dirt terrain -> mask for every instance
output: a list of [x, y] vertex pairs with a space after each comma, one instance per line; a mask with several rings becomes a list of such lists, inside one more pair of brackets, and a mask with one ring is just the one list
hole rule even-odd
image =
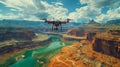
[[49, 65], [47, 66], [50, 67], [62, 67], [60, 66], [65, 67], [99, 67], [103, 66], [108, 67], [119, 67], [120, 65], [120, 59], [118, 59], [114, 57], [110, 56], [97, 52], [92, 49], [92, 44], [90, 44], [90, 42], [86, 40], [82, 40], [81, 42], [76, 42], [72, 44], [74, 45], [63, 47], [65, 48], [62, 48], [61, 52], [53, 57], [51, 60]]

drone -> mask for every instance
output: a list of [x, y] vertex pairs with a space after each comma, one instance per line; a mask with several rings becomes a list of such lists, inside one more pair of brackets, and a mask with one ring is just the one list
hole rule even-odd
[[59, 21], [61, 20], [53, 21], [45, 19], [41, 19], [45, 21], [45, 23], [52, 24], [52, 31], [57, 31], [61, 30], [62, 32], [62, 24], [70, 23], [68, 22], [72, 19], [68, 19], [65, 21]]

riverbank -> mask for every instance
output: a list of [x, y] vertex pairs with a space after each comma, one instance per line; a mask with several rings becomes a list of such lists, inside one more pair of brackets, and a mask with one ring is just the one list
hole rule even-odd
[[86, 40], [88, 38], [85, 36], [75, 36], [64, 34], [63, 33], [62, 38], [63, 40], [70, 41], [77, 41]]
[[16, 42], [15, 39], [13, 43], [13, 41], [6, 41], [1, 43], [3, 44], [7, 44], [5, 45], [0, 47], [0, 55], [1, 53], [0, 57], [0, 61], [1, 59], [0, 64], [1, 64], [5, 62], [7, 58], [8, 59], [10, 57], [11, 57], [16, 54], [20, 52], [23, 52], [27, 50], [32, 50], [45, 45], [49, 43], [51, 40], [51, 38], [49, 36], [41, 34], [38, 34], [40, 35], [36, 35], [38, 36], [31, 41], [22, 41], [18, 42], [20, 41]]
[[71, 42], [67, 42], [62, 40], [60, 37], [61, 36], [52, 35], [52, 42], [47, 46], [45, 46], [33, 52], [33, 57], [37, 58], [37, 62], [35, 67], [48, 67], [49, 62], [50, 64], [50, 59], [55, 55], [59, 53], [63, 47], [70, 45], [71, 45]]
[[14, 55], [11, 57], [9, 57], [11, 58], [6, 60], [8, 61], [0, 66], [3, 67], [6, 65], [9, 65], [5, 67], [47, 67], [50, 61], [49, 61], [55, 54], [59, 53], [59, 52], [61, 49], [63, 47], [71, 44], [72, 43], [65, 42], [61, 40], [59, 36], [52, 36], [54, 35], [50, 36], [52, 41], [46, 45], [43, 46], [36, 49], [24, 51], [20, 53], [18, 53]]

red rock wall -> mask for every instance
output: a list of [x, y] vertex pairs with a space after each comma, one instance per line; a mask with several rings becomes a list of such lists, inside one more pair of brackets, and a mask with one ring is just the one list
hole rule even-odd
[[96, 34], [96, 32], [89, 32], [87, 35], [87, 40], [92, 41], [94, 37]]
[[84, 29], [78, 28], [74, 28], [72, 29], [71, 29], [67, 31], [67, 35], [76, 36], [84, 36], [85, 34]]
[[120, 47], [119, 49], [120, 42], [119, 41], [111, 40], [99, 39], [101, 38], [95, 38], [94, 41], [93, 46], [93, 50], [103, 53], [109, 55], [119, 58], [120, 58]]

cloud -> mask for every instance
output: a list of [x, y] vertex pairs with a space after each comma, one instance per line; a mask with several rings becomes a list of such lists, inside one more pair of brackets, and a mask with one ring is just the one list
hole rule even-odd
[[63, 6], [63, 3], [61, 2], [52, 2], [53, 5], [58, 6]]
[[16, 9], [9, 9], [12, 11], [19, 11]]
[[[91, 19], [93, 19], [100, 23], [102, 23], [112, 19], [120, 19], [120, 5], [119, 7], [120, 3], [120, 0], [80, 0], [81, 5], [82, 4], [86, 4], [88, 5], [78, 8], [76, 8], [76, 11], [70, 13], [69, 16], [71, 18], [75, 19], [76, 22], [84, 22], [82, 23], [87, 22]], [[104, 14], [101, 12], [103, 7], [109, 7], [110, 9], [106, 12], [108, 13]]]
[[72, 18], [76, 20], [77, 21], [81, 22], [85, 22], [96, 17], [97, 16], [101, 14], [101, 13], [100, 9], [96, 8], [92, 8], [91, 6], [83, 6], [85, 7], [77, 8], [76, 11], [69, 14], [69, 18]]
[[33, 15], [37, 16], [35, 17], [42, 18], [47, 18], [49, 14], [44, 12], [39, 12]]
[[0, 14], [0, 19], [18, 19], [19, 17], [19, 15], [16, 15], [12, 13], [8, 13], [7, 15]]
[[[32, 20], [35, 20], [36, 17], [36, 19], [45, 18], [65, 18], [66, 17], [66, 13], [69, 11], [61, 5], [64, 5], [60, 2], [54, 2], [54, 4], [50, 4], [44, 0], [1, 0], [0, 3], [4, 4], [5, 6], [11, 8], [10, 10], [14, 12], [15, 11], [17, 10], [20, 15], [20, 17], [18, 18], [23, 19], [27, 19], [31, 17], [32, 17], [31, 19]], [[34, 17], [34, 19], [32, 19], [32, 18]]]
[[[54, 19], [67, 18], [67, 15], [66, 14], [68, 13], [68, 9], [67, 9], [60, 5], [59, 7], [57, 4], [57, 6], [49, 4], [46, 2], [44, 2], [44, 4], [47, 10], [45, 11], [50, 15], [48, 16], [50, 19], [54, 18]], [[58, 3], [58, 2], [57, 1], [57, 3]]]
[[[0, 0], [0, 3], [4, 4], [5, 6], [10, 8], [10, 12], [5, 14], [0, 14], [0, 20], [2, 17], [2, 19], [6, 18], [4, 19], [15, 19], [36, 20], [40, 20], [40, 18], [47, 18], [52, 19], [54, 18], [56, 20], [63, 18], [62, 19], [70, 18], [75, 20], [73, 21], [80, 22], [88, 22], [88, 20], [93, 19], [94, 19], [99, 22], [104, 22], [111, 19], [115, 19], [120, 18], [120, 0], [80, 0], [80, 3], [83, 4], [88, 4], [86, 5], [75, 9], [75, 11], [68, 13], [69, 12], [67, 8], [63, 7], [66, 6], [61, 2], [60, 1], [54, 2], [51, 3], [44, 0]], [[103, 14], [101, 11], [103, 7], [109, 7], [109, 9], [106, 14]], [[16, 12], [17, 14], [14, 13]]]
[[[11, 11], [19, 10], [18, 11], [20, 14], [23, 14], [23, 18], [26, 18], [27, 16], [31, 16], [32, 14], [34, 17], [36, 14], [39, 14], [39, 13], [42, 14], [43, 17], [43, 14], [47, 14], [46, 12], [44, 12], [45, 11], [45, 8], [44, 5], [42, 4], [43, 0], [40, 1], [40, 0], [2, 0], [2, 1], [0, 1], [2, 3], [7, 6], [6, 7], [8, 7], [11, 8]], [[42, 14], [43, 13], [43, 14]], [[38, 17], [38, 16], [37, 17]]]
[[108, 20], [120, 19], [120, 7], [119, 7], [115, 9], [111, 9], [107, 11], [107, 14], [102, 14], [96, 17], [96, 20], [99, 22], [106, 22]]
[[113, 6], [119, 6], [120, 0], [80, 0], [81, 5], [82, 4], [86, 4], [99, 8], [107, 6], [115, 7]]

